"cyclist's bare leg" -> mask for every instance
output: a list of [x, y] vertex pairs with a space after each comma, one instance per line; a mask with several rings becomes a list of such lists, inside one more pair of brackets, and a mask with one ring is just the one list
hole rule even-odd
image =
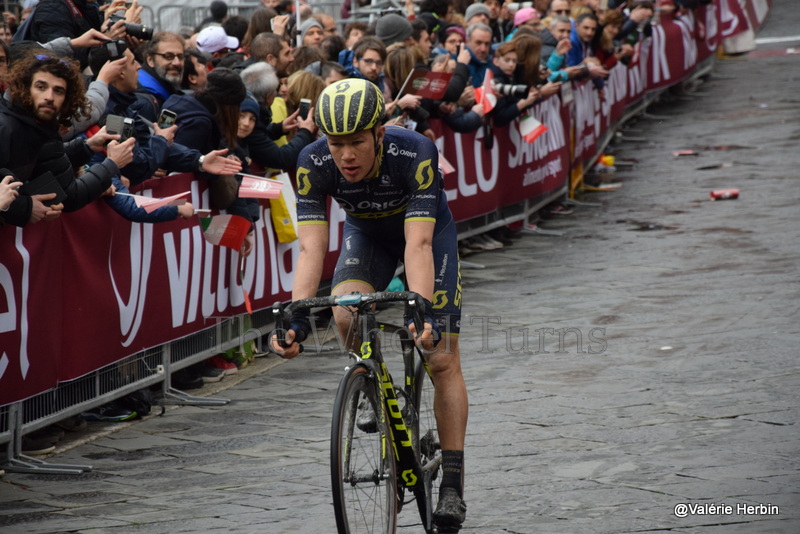
[[426, 358], [434, 380], [434, 407], [441, 446], [445, 450], [464, 450], [465, 435], [468, 416], [468, 402], [467, 391], [460, 364], [460, 352], [457, 335], [445, 334], [443, 338], [437, 345], [435, 352], [426, 354]]
[[426, 356], [434, 380], [434, 407], [442, 453], [442, 477], [440, 487], [439, 500], [433, 515], [434, 521], [439, 528], [439, 532], [458, 532], [466, 516], [466, 505], [463, 498], [464, 460], [463, 456], [468, 410], [468, 401], [466, 388], [461, 369], [458, 336], [445, 333], [443, 338], [438, 344], [435, 352]]

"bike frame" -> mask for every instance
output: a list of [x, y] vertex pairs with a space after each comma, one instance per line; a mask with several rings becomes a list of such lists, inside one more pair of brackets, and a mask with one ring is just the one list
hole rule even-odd
[[[403, 416], [398, 400], [395, 387], [380, 350], [379, 337], [380, 330], [373, 305], [378, 303], [404, 301], [404, 321], [413, 320], [418, 332], [424, 328], [423, 314], [423, 298], [414, 292], [382, 292], [366, 294], [356, 293], [346, 295], [309, 298], [294, 302], [285, 307], [278, 302], [273, 307], [276, 323], [288, 331], [291, 314], [295, 311], [338, 306], [357, 308], [356, 316], [361, 319], [358, 330], [361, 337], [360, 355], [356, 355], [356, 365], [365, 365], [377, 382], [380, 401], [391, 420], [390, 428], [392, 433], [395, 459], [398, 469], [399, 481], [406, 488], [418, 491], [422, 489], [424, 470], [416, 454], [419, 439], [408, 426]], [[407, 405], [412, 406], [416, 391], [415, 360], [415, 345], [410, 335], [401, 343], [404, 362], [404, 384], [403, 391]]]
[[[418, 437], [414, 435], [413, 429], [408, 426], [411, 422], [404, 418], [395, 387], [379, 346], [379, 329], [375, 315], [370, 304], [363, 313], [359, 310], [361, 321], [361, 336], [362, 342], [360, 363], [369, 367], [379, 386], [380, 400], [390, 421], [389, 427], [392, 433], [395, 459], [399, 481], [408, 489], [415, 490], [421, 486], [423, 474], [416, 451], [415, 441]], [[416, 388], [415, 365], [415, 354], [413, 348], [413, 341], [406, 340], [402, 341], [404, 365], [404, 391], [406, 406], [412, 407]], [[413, 407], [413, 417], [417, 416]]]

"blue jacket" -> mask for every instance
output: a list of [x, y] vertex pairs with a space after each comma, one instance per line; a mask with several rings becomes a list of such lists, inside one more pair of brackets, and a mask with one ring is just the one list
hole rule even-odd
[[578, 35], [576, 30], [573, 26], [570, 37], [570, 41], [572, 46], [566, 56], [567, 64], [569, 66], [575, 66], [581, 64], [585, 58], [594, 56], [592, 44], [591, 42], [587, 43], [582, 41]]
[[138, 73], [139, 88], [137, 92], [147, 93], [152, 96], [155, 100], [154, 102], [148, 102], [143, 99], [137, 101], [134, 105], [136, 111], [143, 117], [152, 122], [156, 122], [161, 108], [166, 100], [173, 94], [181, 94], [181, 91], [177, 89], [169, 82], [159, 78], [147, 67], [143, 66]]
[[[178, 216], [178, 206], [165, 206], [148, 213], [143, 208], [136, 206], [135, 200], [131, 197], [123, 195], [116, 195], [109, 197], [104, 197], [107, 204], [119, 214], [126, 219], [134, 222], [147, 223], [154, 223], [175, 220]], [[124, 186], [118, 176], [114, 176], [112, 180], [117, 192], [130, 193], [130, 190]]]
[[482, 85], [486, 71], [490, 64], [491, 57], [488, 57], [486, 61], [480, 61], [468, 47], [467, 49], [472, 57], [468, 66], [471, 79], [472, 86], [476, 88]]
[[204, 154], [210, 151], [222, 148], [222, 135], [215, 118], [207, 107], [193, 95], [172, 95], [165, 102], [163, 107], [174, 111], [177, 115], [177, 121], [178, 129], [175, 136], [174, 141], [185, 146], [199, 151]]

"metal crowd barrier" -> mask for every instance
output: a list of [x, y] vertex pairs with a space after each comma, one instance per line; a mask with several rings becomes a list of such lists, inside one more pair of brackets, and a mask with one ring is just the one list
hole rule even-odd
[[193, 396], [172, 387], [170, 379], [171, 373], [252, 340], [257, 340], [266, 335], [275, 327], [270, 308], [252, 313], [252, 327], [243, 331], [243, 316], [219, 320], [216, 325], [175, 341], [131, 355], [119, 361], [96, 370], [80, 378], [59, 384], [57, 387], [19, 402], [0, 407], [0, 444], [6, 443], [6, 461], [0, 468], [10, 472], [53, 474], [78, 474], [92, 467], [49, 463], [22, 454], [22, 436], [104, 404], [138, 390], [161, 384], [161, 398], [158, 402], [164, 404], [225, 405], [229, 399]]

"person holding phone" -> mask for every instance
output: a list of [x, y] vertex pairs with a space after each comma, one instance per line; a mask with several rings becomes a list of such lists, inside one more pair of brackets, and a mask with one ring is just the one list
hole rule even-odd
[[[119, 172], [119, 167], [130, 161], [134, 142], [122, 143], [112, 139], [107, 145], [107, 156], [76, 178], [74, 166], [86, 164], [97, 145], [81, 141], [64, 144], [61, 139], [60, 128], [71, 124], [73, 118], [82, 114], [88, 105], [83, 82], [77, 63], [44, 52], [27, 55], [13, 64], [8, 78], [9, 88], [5, 97], [0, 99], [0, 145], [5, 149], [0, 152], [0, 168], [7, 168], [20, 182], [27, 183], [51, 173], [66, 196], [62, 203], [47, 205], [55, 197], [55, 193], [33, 194], [19, 194], [12, 202], [3, 218], [7, 223], [22, 227], [28, 224], [58, 218], [63, 211], [74, 211], [97, 199], [112, 187], [111, 177]], [[111, 138], [100, 138], [104, 143]]]
[[19, 196], [18, 188], [23, 185], [21, 181], [15, 181], [14, 177], [10, 175], [4, 177], [0, 183], [0, 212], [4, 212], [7, 211], [12, 202]]

